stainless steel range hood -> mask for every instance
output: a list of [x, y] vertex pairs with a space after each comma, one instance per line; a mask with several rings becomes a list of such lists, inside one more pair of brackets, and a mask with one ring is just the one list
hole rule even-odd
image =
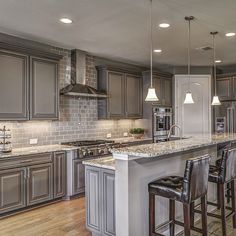
[[73, 96], [85, 97], [102, 98], [106, 98], [107, 94], [92, 87], [86, 84], [86, 52], [75, 49], [71, 51], [71, 84], [68, 85], [64, 88], [60, 90], [60, 94], [62, 95]]

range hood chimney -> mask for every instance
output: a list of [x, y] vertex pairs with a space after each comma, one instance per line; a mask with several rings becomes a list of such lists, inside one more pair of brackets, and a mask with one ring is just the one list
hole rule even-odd
[[62, 95], [73, 96], [85, 97], [102, 98], [106, 98], [107, 94], [96, 89], [86, 84], [86, 52], [79, 50], [75, 49], [71, 51], [71, 84], [68, 85], [64, 88], [60, 90], [60, 94]]

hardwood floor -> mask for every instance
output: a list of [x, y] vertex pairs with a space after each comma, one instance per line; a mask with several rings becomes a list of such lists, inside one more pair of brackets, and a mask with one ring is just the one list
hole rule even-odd
[[[91, 236], [90, 232], [87, 231], [85, 227], [85, 211], [84, 198], [80, 198], [74, 200], [68, 201], [64, 201], [56, 203], [12, 216], [0, 220], [0, 236]], [[221, 226], [220, 221], [210, 217], [208, 219], [208, 230], [209, 236], [222, 236], [221, 230]], [[227, 226], [228, 236], [236, 236], [236, 231], [232, 227], [232, 222], [230, 218], [227, 222]], [[191, 236], [200, 236], [201, 234], [194, 233], [192, 232]], [[200, 223], [196, 226], [201, 227]]]
[[3, 236], [91, 236], [91, 234], [86, 230], [85, 225], [85, 213], [84, 198], [76, 199], [75, 200], [58, 202], [53, 204], [36, 209], [3, 219], [0, 220], [0, 235]]

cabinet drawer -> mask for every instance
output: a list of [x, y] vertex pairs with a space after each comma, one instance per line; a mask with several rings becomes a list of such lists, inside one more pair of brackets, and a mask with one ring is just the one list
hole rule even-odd
[[28, 166], [32, 165], [45, 163], [52, 162], [53, 158], [53, 157], [52, 153], [42, 153], [44, 154], [31, 155], [16, 157], [4, 158], [0, 160], [0, 170], [13, 168], [18, 167]]

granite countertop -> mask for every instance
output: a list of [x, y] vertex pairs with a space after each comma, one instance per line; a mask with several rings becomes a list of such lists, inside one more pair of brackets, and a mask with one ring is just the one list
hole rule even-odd
[[236, 133], [232, 134], [214, 134], [191, 137], [184, 139], [166, 142], [159, 143], [145, 144], [137, 146], [133, 146], [121, 148], [113, 149], [112, 151], [114, 159], [121, 159], [128, 160], [149, 157], [159, 157], [165, 155], [172, 154], [176, 153], [209, 146], [229, 141], [236, 141]]
[[112, 156], [108, 156], [108, 157], [99, 158], [83, 161], [82, 163], [86, 165], [102, 168], [106, 169], [115, 170], [115, 160]]
[[35, 146], [22, 148], [18, 148], [12, 149], [12, 152], [8, 153], [0, 153], [0, 158], [14, 157], [19, 156], [29, 155], [36, 154], [52, 152], [61, 151], [66, 151], [78, 149], [75, 147], [64, 145], [45, 145], [43, 146]]
[[108, 139], [106, 140], [111, 140], [115, 142], [116, 143], [124, 143], [137, 142], [152, 141], [152, 138], [146, 137], [142, 137], [144, 138], [139, 139], [132, 137], [123, 137], [119, 138], [114, 138]]

